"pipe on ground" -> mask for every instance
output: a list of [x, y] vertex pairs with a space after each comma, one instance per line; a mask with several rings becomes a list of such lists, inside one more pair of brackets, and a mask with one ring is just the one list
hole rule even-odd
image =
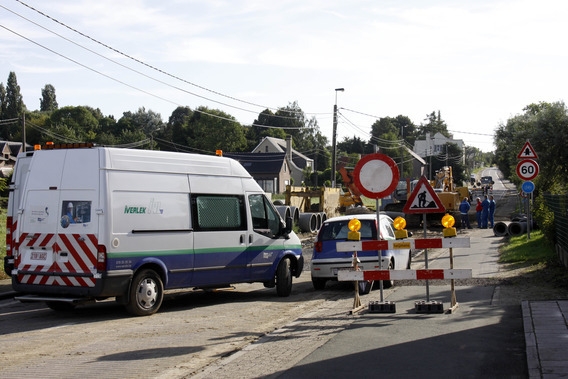
[[316, 217], [314, 213], [300, 213], [299, 216], [299, 226], [301, 230], [301, 231], [306, 232], [313, 233], [317, 231], [316, 226], [317, 228], [317, 221]]
[[500, 237], [508, 235], [508, 224], [504, 222], [496, 222], [493, 229], [495, 236], [496, 236]]
[[512, 236], [519, 236], [525, 233], [526, 233], [527, 225], [526, 219], [525, 221], [519, 221], [511, 222], [508, 226], [507, 230], [509, 235]]

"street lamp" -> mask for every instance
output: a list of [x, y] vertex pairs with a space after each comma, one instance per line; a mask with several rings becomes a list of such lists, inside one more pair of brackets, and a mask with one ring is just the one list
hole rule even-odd
[[336, 143], [337, 121], [337, 92], [343, 92], [345, 88], [335, 88], [335, 99], [333, 119], [333, 125], [332, 148], [332, 172], [331, 170], [332, 178], [332, 188], [335, 188], [336, 184]]

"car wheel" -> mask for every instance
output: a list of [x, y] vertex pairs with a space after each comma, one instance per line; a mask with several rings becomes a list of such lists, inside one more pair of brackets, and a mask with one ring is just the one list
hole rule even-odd
[[363, 294], [362, 295], [370, 293], [371, 290], [373, 286], [374, 281], [370, 281], [364, 280], [366, 281], [360, 281], [358, 282], [359, 290], [359, 294]]
[[312, 283], [315, 290], [322, 290], [326, 287], [325, 286], [327, 280], [322, 278], [313, 278], [312, 276]]
[[[383, 288], [390, 288], [394, 285], [394, 281], [392, 280], [384, 280], [383, 283]], [[388, 268], [389, 270], [393, 270], [394, 268], [394, 262], [392, 259], [389, 263], [389, 267]]]
[[141, 271], [134, 276], [130, 290], [128, 302], [125, 307], [129, 313], [140, 316], [155, 314], [160, 307], [163, 299], [163, 284], [161, 278], [154, 270], [147, 269]]
[[292, 276], [290, 260], [289, 258], [284, 258], [280, 263], [277, 269], [276, 276], [276, 285], [277, 295], [281, 297], [286, 297], [291, 294], [292, 286]]

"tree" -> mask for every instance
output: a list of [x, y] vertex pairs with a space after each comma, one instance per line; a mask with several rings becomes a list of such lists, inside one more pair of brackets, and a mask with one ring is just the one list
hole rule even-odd
[[58, 104], [56, 100], [55, 88], [50, 84], [46, 84], [42, 91], [42, 96], [40, 99], [40, 111], [45, 112], [50, 112], [54, 111], [58, 109]]
[[[177, 107], [171, 114], [167, 123], [164, 128], [163, 132], [161, 131], [155, 134], [158, 138], [166, 140], [178, 145], [186, 146], [188, 138], [190, 137], [189, 125], [194, 113], [189, 107]], [[168, 150], [169, 146], [158, 141], [158, 147], [162, 150]]]
[[190, 135], [187, 140], [187, 145], [202, 152], [208, 152], [213, 153], [217, 150], [221, 150], [231, 152], [239, 152], [244, 150], [247, 146], [244, 129], [233, 117], [219, 110], [213, 110], [206, 107], [199, 107], [194, 111], [189, 124]]
[[[73, 131], [73, 139], [83, 142], [94, 142], [99, 131], [99, 124], [96, 116], [99, 116], [98, 112], [93, 108], [82, 106], [66, 106], [53, 112], [50, 116], [49, 123], [50, 128], [55, 128], [60, 126], [64, 126]], [[57, 142], [72, 142], [63, 140]]]
[[350, 153], [367, 154], [372, 152], [372, 148], [363, 140], [353, 135], [353, 138], [349, 138], [345, 137], [342, 142], [337, 143], [337, 150], [345, 152], [349, 154]]
[[248, 142], [248, 146], [247, 150], [252, 151], [260, 142], [264, 137], [271, 137], [285, 139], [286, 137], [286, 130], [278, 128], [281, 122], [280, 117], [276, 115], [270, 110], [266, 109], [259, 114], [258, 118], [254, 120], [253, 125], [247, 129], [246, 136]]
[[444, 120], [442, 120], [440, 110], [436, 113], [434, 110], [431, 114], [427, 115], [426, 120], [425, 118], [426, 123], [422, 124], [418, 129], [418, 135], [423, 136], [427, 135], [425, 134], [429, 132], [432, 136], [437, 133], [440, 133], [449, 139], [451, 136], [447, 129], [447, 126]]
[[6, 89], [3, 83], [0, 83], [0, 120], [8, 118], [4, 115], [6, 115], [7, 103], [7, 96]]
[[[21, 118], [26, 110], [17, 80], [16, 74], [14, 72], [10, 72], [8, 77], [5, 101], [6, 107], [2, 114], [2, 118], [5, 119]], [[14, 140], [20, 129], [18, 124], [11, 124], [2, 128], [1, 137], [5, 140]]]
[[136, 112], [124, 112], [122, 117], [118, 120], [118, 128], [121, 132], [125, 129], [133, 131], [138, 130], [142, 131], [147, 137], [151, 133], [161, 129], [164, 125], [160, 114], [150, 110], [146, 111], [144, 107], [140, 107]]
[[538, 154], [539, 174], [534, 180], [538, 192], [565, 193], [568, 188], [568, 154], [565, 147], [568, 142], [568, 110], [563, 102], [548, 103], [541, 102], [528, 105], [522, 110], [526, 113], [511, 117], [506, 123], [499, 126], [495, 133], [494, 142], [497, 147], [495, 154], [496, 163], [505, 176], [516, 183], [520, 183], [520, 179], [516, 176], [517, 155], [527, 140]]

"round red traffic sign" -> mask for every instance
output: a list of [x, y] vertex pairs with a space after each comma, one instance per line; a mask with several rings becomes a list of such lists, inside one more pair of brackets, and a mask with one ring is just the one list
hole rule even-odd
[[395, 162], [389, 157], [383, 154], [375, 153], [366, 156], [359, 161], [356, 166], [353, 173], [354, 181], [357, 187], [363, 195], [369, 198], [377, 199], [385, 197], [392, 193], [398, 184], [399, 178], [399, 171]]
[[526, 159], [519, 162], [516, 169], [518, 177], [523, 180], [529, 181], [533, 179], [538, 175], [539, 171], [539, 167], [536, 161], [530, 159]]

